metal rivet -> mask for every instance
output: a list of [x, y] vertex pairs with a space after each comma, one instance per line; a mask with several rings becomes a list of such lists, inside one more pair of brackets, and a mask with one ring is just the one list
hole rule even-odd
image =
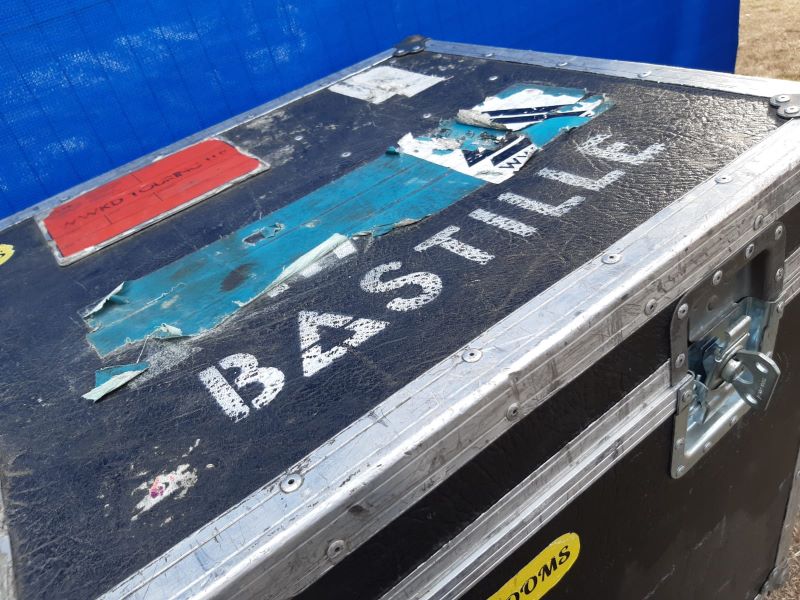
[[712, 446], [711, 442], [705, 442], [705, 444], [703, 446], [703, 450], [704, 452], [708, 452], [711, 448]]
[[747, 246], [747, 247], [745, 251], [745, 257], [748, 259], [752, 258], [755, 252], [755, 245], [756, 244], [752, 243]]
[[657, 306], [657, 300], [655, 299], [650, 299], [646, 304], [644, 310], [645, 314], [650, 315], [654, 312]]
[[497, 75], [493, 75], [488, 78], [489, 81], [495, 81], [499, 78], [498, 77]]
[[302, 135], [296, 135], [295, 137], [294, 135], [294, 140], [299, 141], [303, 140], [304, 138], [304, 136]]
[[638, 77], [641, 78], [645, 78], [651, 75], [652, 71], [645, 71], [637, 74]]
[[735, 415], [733, 416], [731, 416], [729, 420], [729, 425], [732, 427], [737, 423], [738, 419], [739, 418]]
[[477, 349], [469, 349], [462, 353], [461, 357], [464, 362], [472, 363], [476, 362], [480, 360], [482, 356], [481, 350]]
[[734, 178], [730, 175], [720, 175], [715, 178], [716, 183], [723, 184], [730, 183], [733, 179]]
[[338, 539], [331, 542], [328, 546], [326, 552], [328, 559], [334, 562], [339, 561], [344, 555], [345, 547], [345, 543], [342, 539]]
[[791, 100], [791, 96], [787, 94], [781, 94], [774, 97], [774, 101], [778, 103], [785, 103], [790, 101]]
[[346, 158], [351, 156], [351, 152], [347, 151], [343, 152], [342, 151], [341, 156], [342, 158]]
[[714, 273], [714, 274], [712, 278], [712, 285], [716, 286], [720, 284], [723, 278], [723, 270], [719, 270]]
[[688, 304], [684, 303], [679, 306], [679, 307], [677, 311], [677, 315], [679, 319], [683, 319], [687, 316], [689, 311], [689, 308]]
[[397, 49], [394, 53], [395, 56], [402, 56], [406, 54], [407, 54], [407, 50], [403, 49]]
[[602, 259], [603, 264], [614, 264], [619, 263], [622, 259], [622, 255], [618, 253], [612, 253], [605, 255]]
[[494, 53], [492, 52], [488, 52], [484, 54], [484, 57], [489, 58], [493, 57], [494, 55]]
[[784, 113], [788, 115], [791, 115], [800, 114], [800, 106], [792, 105], [794, 106], [788, 106], [784, 108]]
[[785, 303], [784, 301], [780, 301], [777, 306], [777, 313], [778, 315], [782, 315], [785, 309]]
[[778, 268], [775, 274], [775, 280], [778, 282], [782, 281], [785, 273], [783, 268]]
[[678, 449], [682, 448], [684, 444], [684, 438], [678, 438], [675, 443], [675, 448]]
[[424, 119], [428, 119], [432, 117], [431, 113], [424, 113], [423, 116]]
[[[683, 367], [686, 361], [686, 357], [685, 354], [681, 353], [676, 357], [675, 362], [675, 367], [679, 369]], [[687, 395], [688, 397], [688, 392]]]
[[283, 492], [288, 493], [295, 491], [301, 487], [303, 482], [303, 476], [297, 473], [293, 473], [286, 476], [280, 483], [280, 487]]
[[519, 416], [519, 406], [516, 402], [508, 406], [506, 413], [506, 418], [510, 421], [516, 420]]
[[415, 45], [410, 49], [414, 52], [418, 52], [422, 50], [423, 49], [421, 45]]
[[778, 225], [775, 230], [774, 233], [774, 239], [779, 240], [782, 236], [784, 232], [784, 228], [783, 225]]
[[683, 474], [686, 470], [686, 467], [683, 465], [679, 465], [676, 470], [676, 471], [679, 476]]
[[763, 226], [764, 220], [764, 219], [763, 215], [759, 215], [755, 217], [754, 225], [754, 229], [759, 229]]
[[687, 389], [683, 394], [682, 399], [684, 403], [685, 404], [689, 404], [693, 402], [695, 398], [693, 389]]
[[567, 61], [564, 61], [557, 63], [557, 66], [560, 67], [564, 67], [568, 65], [570, 63]]

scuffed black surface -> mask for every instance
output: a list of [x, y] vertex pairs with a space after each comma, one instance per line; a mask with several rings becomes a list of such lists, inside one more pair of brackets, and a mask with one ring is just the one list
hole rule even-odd
[[[428, 52], [399, 59], [397, 66], [450, 78], [413, 98], [396, 97], [378, 106], [323, 91], [227, 133], [227, 138], [270, 161], [274, 168], [141, 233], [68, 267], [59, 268], [31, 220], [0, 233], [0, 243], [13, 243], [17, 254], [0, 269], [0, 373], [0, 456], [18, 582], [21, 598], [86, 598], [99, 594], [280, 473], [399, 388], [702, 181], [779, 126], [765, 100], [535, 67], [432, 55]], [[562, 137], [506, 184], [485, 187], [434, 217], [381, 238], [344, 266], [296, 286], [282, 297], [254, 302], [232, 322], [191, 344], [197, 351], [179, 365], [135, 389], [127, 387], [95, 406], [79, 397], [92, 387], [96, 368], [135, 359], [140, 347], [101, 362], [85, 341], [86, 328], [77, 313], [125, 280], [138, 278], [286, 204], [375, 157], [409, 130], [417, 134], [517, 81], [581, 87], [608, 94], [618, 105], [582, 129]], [[587, 193], [586, 203], [560, 220], [536, 217], [495, 200], [500, 191], [511, 191], [557, 204], [577, 191], [534, 175], [545, 165], [596, 177], [620, 166], [580, 156], [574, 145], [600, 132], [641, 147], [661, 141], [669, 150], [600, 193]], [[237, 424], [226, 418], [200, 385], [196, 374], [226, 355], [245, 351], [286, 373], [286, 387], [273, 403]], [[390, 328], [311, 380], [301, 377], [296, 320], [299, 310], [329, 311], [391, 321]], [[403, 262], [404, 272], [428, 270], [441, 276], [445, 290], [436, 301], [413, 313], [393, 313], [384, 307], [390, 296], [364, 294], [357, 282], [369, 268], [395, 259]], [[185, 462], [198, 470], [198, 482], [183, 499], [170, 498], [132, 522], [133, 508], [144, 494], [136, 487]], [[413, 246], [452, 223], [462, 228], [458, 238], [497, 255], [485, 268], [440, 250], [414, 253]], [[540, 235], [524, 240], [465, 217], [478, 206], [534, 224]]]
[[465, 600], [485, 600], [559, 535], [574, 531], [581, 537], [581, 551], [576, 563], [560, 583], [547, 596], [548, 600], [583, 600], [589, 598], [612, 598], [616, 600], [674, 600], [680, 598], [696, 600], [753, 600], [775, 564], [776, 551], [792, 481], [797, 448], [800, 443], [798, 388], [800, 381], [800, 352], [797, 344], [800, 334], [800, 302], [794, 301], [785, 311], [774, 354], [785, 375], [767, 413], [751, 412], [681, 479], [673, 480], [669, 474], [673, 423], [670, 419], [499, 566], [465, 596]]

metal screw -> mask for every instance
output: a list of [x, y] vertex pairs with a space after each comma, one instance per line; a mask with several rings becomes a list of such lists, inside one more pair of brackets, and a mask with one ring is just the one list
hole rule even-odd
[[745, 257], [748, 259], [752, 258], [755, 252], [755, 245], [756, 244], [752, 243], [747, 246], [747, 247], [745, 251]]
[[303, 482], [303, 477], [298, 473], [293, 473], [286, 476], [280, 483], [280, 488], [283, 492], [288, 493], [295, 491], [301, 487]]
[[759, 215], [755, 217], [754, 225], [754, 229], [760, 229], [764, 223], [764, 219], [763, 215]]
[[493, 75], [488, 78], [489, 81], [495, 81], [499, 78], [498, 77], [497, 75]]
[[338, 539], [331, 542], [328, 546], [326, 552], [327, 558], [333, 562], [338, 562], [343, 557], [345, 548], [345, 543], [342, 539]]
[[650, 299], [645, 306], [644, 311], [646, 315], [652, 315], [655, 310], [657, 306], [657, 302], [656, 299]]
[[683, 465], [679, 465], [676, 470], [678, 476], [680, 476], [686, 471], [686, 467]]
[[616, 264], [622, 260], [622, 254], [616, 253], [612, 253], [605, 255], [602, 259], [603, 264]]
[[800, 106], [792, 105], [793, 106], [788, 106], [784, 108], [784, 113], [788, 115], [791, 115], [800, 114]]
[[715, 181], [720, 184], [725, 184], [731, 182], [734, 178], [730, 175], [721, 175], [717, 177], [716, 176]]
[[685, 442], [684, 438], [678, 438], [675, 443], [675, 448], [678, 449], [682, 448]]
[[714, 274], [712, 278], [712, 283], [715, 287], [721, 283], [723, 276], [723, 271], [719, 270], [714, 273]]
[[516, 402], [508, 406], [508, 408], [506, 412], [506, 416], [507, 420], [512, 421], [516, 420], [519, 416], [519, 406]]
[[679, 307], [677, 311], [677, 315], [679, 319], [683, 319], [687, 316], [689, 311], [689, 307], [687, 303], [682, 303]]
[[785, 308], [785, 303], [784, 301], [780, 301], [777, 306], [777, 314], [781, 316], [784, 312]]
[[350, 156], [351, 156], [351, 152], [347, 151], [341, 153], [341, 157], [346, 158]]
[[[686, 359], [685, 353], [681, 353], [676, 357], [675, 362], [675, 367], [679, 369], [683, 367], [685, 363]], [[688, 395], [688, 391], [685, 396], [686, 398]]]
[[300, 141], [304, 139], [304, 136], [302, 135], [298, 135], [294, 136], [294, 138], [296, 141]]
[[776, 228], [774, 232], [774, 239], [779, 240], [782, 236], [784, 232], [784, 226], [779, 224]]
[[472, 363], [476, 362], [480, 360], [482, 356], [481, 350], [477, 349], [469, 349], [463, 352], [461, 357], [464, 362]]
[[703, 446], [703, 450], [704, 452], [708, 452], [711, 448], [712, 446], [711, 442], [705, 442], [705, 444]]
[[682, 399], [684, 405], [686, 405], [691, 403], [695, 400], [694, 390], [690, 388], [686, 390], [683, 394]]

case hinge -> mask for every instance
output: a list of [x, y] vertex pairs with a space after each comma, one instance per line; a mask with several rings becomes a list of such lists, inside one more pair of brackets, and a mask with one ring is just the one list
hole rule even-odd
[[679, 386], [673, 443], [671, 475], [680, 478], [709, 451], [751, 409], [766, 410], [782, 373], [772, 357], [782, 306], [779, 301], [783, 285], [785, 250], [784, 226], [776, 223], [723, 265], [707, 280], [684, 296], [679, 302], [672, 321], [671, 334], [672, 357], [671, 370], [672, 383]]

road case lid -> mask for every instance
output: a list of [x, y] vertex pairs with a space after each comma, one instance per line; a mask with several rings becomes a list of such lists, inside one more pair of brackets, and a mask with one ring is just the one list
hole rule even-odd
[[799, 90], [797, 85], [708, 73], [415, 40], [308, 88], [143, 159], [0, 223], [0, 291], [3, 335], [0, 440], [5, 515], [18, 597], [120, 597], [225, 595], [249, 598], [265, 580], [271, 584], [259, 597], [283, 598], [304, 588], [506, 430], [684, 292], [698, 266], [719, 259], [753, 226], [754, 210], [768, 223], [800, 158], [798, 123], [779, 117], [767, 97]]

